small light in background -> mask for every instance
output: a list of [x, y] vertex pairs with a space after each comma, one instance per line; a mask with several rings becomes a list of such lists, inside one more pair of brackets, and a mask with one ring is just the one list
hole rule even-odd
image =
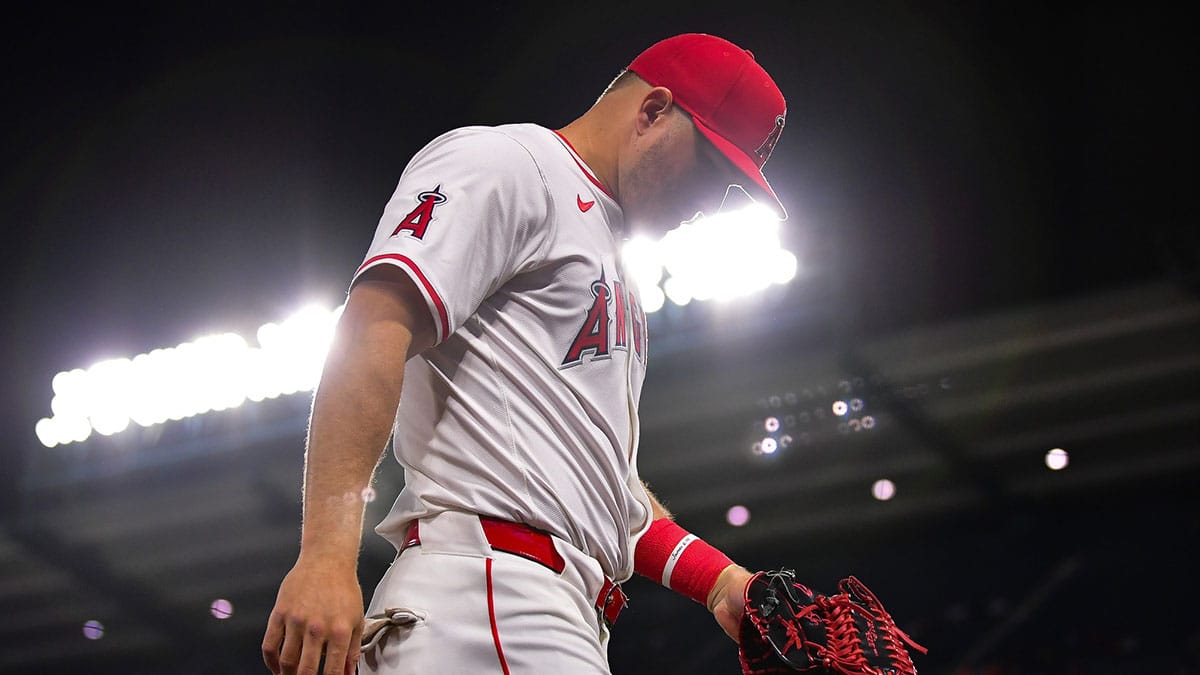
[[1048, 468], [1056, 471], [1065, 468], [1069, 462], [1069, 457], [1067, 452], [1060, 448], [1055, 448], [1050, 450], [1046, 453], [1044, 461]]
[[894, 497], [896, 489], [894, 483], [887, 479], [880, 479], [875, 482], [872, 487], [872, 493], [875, 498], [880, 501], [888, 501]]
[[40, 442], [47, 448], [52, 448], [59, 444], [59, 435], [54, 421], [48, 418], [42, 418], [35, 424], [35, 432]]
[[374, 501], [376, 497], [376, 490], [371, 486], [366, 486], [362, 491], [362, 498], [365, 503], [370, 503]]
[[233, 608], [232, 604], [229, 600], [221, 598], [213, 601], [210, 606], [210, 613], [218, 619], [223, 620], [229, 618], [233, 612]]
[[741, 527], [747, 524], [750, 518], [750, 512], [748, 508], [742, 505], [735, 505], [728, 510], [726, 516], [727, 522], [734, 527]]
[[781, 449], [785, 449], [791, 446], [794, 440], [792, 436], [785, 433], [779, 440], [779, 446]]
[[780, 427], [780, 422], [778, 418], [773, 416], [771, 417], [767, 417], [764, 422], [764, 426], [765, 430], [769, 433], [773, 433], [777, 431]]
[[761, 442], [761, 449], [763, 454], [774, 454], [778, 448], [777, 441], [773, 438], [763, 438]]
[[104, 634], [104, 627], [102, 623], [96, 620], [88, 620], [83, 626], [82, 631], [84, 636], [90, 640], [97, 640], [102, 638]]
[[862, 428], [868, 430], [874, 428], [876, 421], [874, 417], [870, 415], [866, 415], [861, 418], [861, 424]]
[[835, 415], [839, 416], [843, 416], [847, 414], [849, 407], [846, 402], [841, 400], [836, 400], [832, 405], [832, 411]]

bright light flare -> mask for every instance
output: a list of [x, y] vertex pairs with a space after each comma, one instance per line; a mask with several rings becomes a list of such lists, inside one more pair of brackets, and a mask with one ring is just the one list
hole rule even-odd
[[779, 222], [767, 208], [757, 205], [740, 210], [701, 218], [683, 224], [666, 234], [660, 243], [663, 265], [678, 288], [665, 287], [668, 297], [704, 300], [726, 300], [747, 295], [761, 290], [774, 283], [787, 283], [795, 276], [797, 264], [795, 255], [781, 248], [778, 234]]
[[662, 290], [657, 286], [639, 287], [641, 299], [642, 308], [645, 313], [653, 313], [659, 311], [665, 303], [666, 296]]
[[216, 334], [133, 357], [103, 360], [88, 368], [57, 373], [52, 380], [51, 417], [39, 420], [34, 429], [40, 443], [48, 447], [86, 440], [94, 432], [106, 436], [122, 432], [132, 424], [145, 427], [239, 406], [248, 400], [255, 401], [315, 389], [342, 307], [331, 311], [311, 304], [280, 323], [267, 323], [256, 331], [259, 347], [253, 347], [241, 336], [234, 333]]
[[784, 285], [797, 275], [798, 261], [794, 254], [782, 248], [778, 237], [779, 222], [770, 210], [760, 205], [753, 205], [746, 208], [696, 219], [682, 224], [657, 242], [642, 238], [631, 239], [623, 247], [622, 256], [627, 273], [639, 287], [645, 312], [657, 311], [666, 299], [679, 306], [687, 305], [693, 300], [727, 300], [752, 294], [774, 284]]
[[655, 242], [643, 237], [635, 237], [625, 243], [622, 249], [622, 259], [626, 270], [640, 289], [646, 289], [653, 286], [657, 286], [663, 275], [663, 269], [659, 247], [659, 242]]

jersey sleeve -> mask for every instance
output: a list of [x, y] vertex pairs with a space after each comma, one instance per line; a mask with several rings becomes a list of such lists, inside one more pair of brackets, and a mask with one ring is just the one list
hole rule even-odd
[[467, 127], [443, 134], [416, 154], [402, 173], [398, 186], [385, 208], [363, 263], [356, 270], [350, 287], [369, 269], [382, 264], [396, 265], [412, 279], [424, 297], [435, 322], [438, 344], [458, 329], [488, 296], [521, 271], [535, 267], [550, 240], [549, 193], [539, 168], [523, 145], [503, 132], [484, 127]]

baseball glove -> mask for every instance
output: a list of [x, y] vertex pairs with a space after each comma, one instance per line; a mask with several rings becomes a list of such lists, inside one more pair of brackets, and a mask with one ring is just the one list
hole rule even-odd
[[796, 581], [794, 571], [782, 570], [754, 574], [745, 590], [745, 610], [741, 628], [739, 653], [744, 675], [782, 675], [797, 672], [825, 675], [917, 675], [907, 647], [923, 653], [927, 651], [899, 629], [875, 595], [853, 575], [839, 583], [839, 593], [829, 596], [818, 594]]

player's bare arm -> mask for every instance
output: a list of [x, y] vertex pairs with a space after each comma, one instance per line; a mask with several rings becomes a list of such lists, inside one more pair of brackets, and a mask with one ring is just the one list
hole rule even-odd
[[339, 322], [314, 399], [308, 435], [303, 494], [303, 524], [300, 557], [283, 582], [269, 620], [262, 648], [265, 663], [274, 674], [316, 673], [323, 651], [326, 658], [325, 675], [352, 674], [358, 659], [363, 603], [356, 572], [364, 513], [363, 490], [369, 485], [388, 436], [400, 395], [405, 360], [433, 344], [433, 322], [418, 290], [402, 272], [389, 266], [368, 271], [353, 288]]

